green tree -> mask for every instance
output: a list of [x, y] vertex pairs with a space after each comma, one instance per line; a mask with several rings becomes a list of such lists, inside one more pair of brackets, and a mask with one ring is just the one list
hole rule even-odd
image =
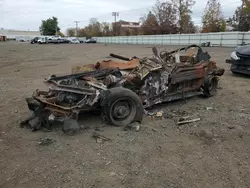
[[250, 1], [248, 0], [242, 0], [242, 5], [238, 7], [237, 8], [233, 17], [228, 20], [229, 25], [232, 26], [234, 31], [249, 31], [250, 29]]
[[60, 31], [56, 33], [58, 34], [56, 35], [63, 37], [65, 37], [65, 35], [61, 32]]
[[60, 28], [58, 26], [58, 19], [55, 17], [51, 17], [53, 18], [50, 18], [46, 20], [42, 20], [42, 24], [41, 24], [40, 28], [39, 28], [42, 35], [46, 35], [50, 36], [53, 35], [57, 35], [57, 32], [61, 31], [60, 30]]
[[220, 0], [208, 0], [204, 13], [202, 20], [203, 24], [203, 27], [202, 32], [224, 32], [226, 29], [226, 23], [223, 17], [223, 15], [221, 9], [221, 5], [219, 1]]

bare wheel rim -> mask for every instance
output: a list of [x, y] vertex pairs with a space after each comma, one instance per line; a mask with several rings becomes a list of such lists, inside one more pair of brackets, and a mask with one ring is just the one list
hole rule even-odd
[[216, 90], [217, 86], [217, 82], [216, 78], [213, 78], [209, 84], [209, 90], [210, 92], [214, 92]]
[[134, 118], [136, 114], [136, 105], [133, 100], [129, 99], [131, 98], [123, 97], [118, 99], [112, 103], [109, 114], [110, 114], [110, 118], [112, 121], [113, 122], [123, 122], [130, 123]]

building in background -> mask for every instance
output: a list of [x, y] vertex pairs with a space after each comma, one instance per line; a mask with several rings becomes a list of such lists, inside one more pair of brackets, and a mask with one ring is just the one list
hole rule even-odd
[[112, 23], [113, 27], [114, 36], [115, 35], [125, 36], [134, 35], [138, 35], [140, 31], [140, 27], [141, 27], [139, 22], [134, 22], [122, 21], [122, 20], [115, 23]]
[[21, 30], [17, 30], [5, 29], [1, 28], [0, 31], [0, 35], [5, 36], [6, 36], [6, 38], [10, 40], [11, 39], [19, 40], [23, 39], [26, 40], [30, 40], [35, 37], [41, 36], [41, 33], [38, 31]]

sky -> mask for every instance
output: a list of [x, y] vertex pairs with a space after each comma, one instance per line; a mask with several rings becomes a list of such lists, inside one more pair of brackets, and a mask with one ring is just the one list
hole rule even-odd
[[[138, 21], [140, 17], [147, 13], [152, 7], [155, 4], [156, 0], [87, 0], [18, 0], [0, 0], [0, 16], [1, 20], [0, 24], [0, 28], [8, 29], [29, 30], [38, 30], [42, 20], [49, 18], [53, 16], [58, 17], [59, 25], [63, 33], [68, 27], [75, 27], [74, 21], [79, 21], [79, 27], [83, 27], [88, 24], [90, 18], [97, 18], [98, 21], [102, 22], [104, 21], [109, 22], [113, 22], [112, 12], [119, 12], [118, 20], [120, 19], [130, 21]], [[241, 0], [220, 0], [223, 13], [226, 18], [232, 16], [237, 6], [241, 4]], [[206, 5], [205, 0], [196, 0], [196, 4], [192, 8], [193, 13], [192, 18], [196, 25], [200, 25], [203, 12]]]

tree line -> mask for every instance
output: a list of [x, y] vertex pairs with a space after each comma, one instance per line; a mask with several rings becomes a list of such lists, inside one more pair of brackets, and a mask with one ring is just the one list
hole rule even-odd
[[[233, 31], [250, 31], [250, 0], [242, 0], [241, 6], [237, 7], [234, 14], [229, 18], [225, 18], [222, 12], [222, 8], [219, 0], [207, 0], [206, 6], [202, 18], [202, 22], [199, 27], [192, 19], [192, 9], [195, 4], [195, 0], [171, 0], [161, 1], [157, 0], [151, 11], [144, 15], [139, 20], [141, 26], [138, 28], [121, 28], [121, 24], [124, 20], [119, 20], [116, 24], [112, 24], [105, 22], [100, 23], [96, 18], [91, 18], [89, 24], [83, 28], [68, 28], [66, 31], [66, 35], [71, 37], [73, 36], [84, 37], [103, 36], [126, 35], [145, 35], [166, 34], [187, 33], [204, 32], [202, 33], [211, 32], [224, 32], [229, 25]], [[57, 18], [53, 17], [46, 20], [42, 20], [40, 30], [43, 35], [55, 35], [55, 34], [63, 36], [58, 26], [58, 22]]]

